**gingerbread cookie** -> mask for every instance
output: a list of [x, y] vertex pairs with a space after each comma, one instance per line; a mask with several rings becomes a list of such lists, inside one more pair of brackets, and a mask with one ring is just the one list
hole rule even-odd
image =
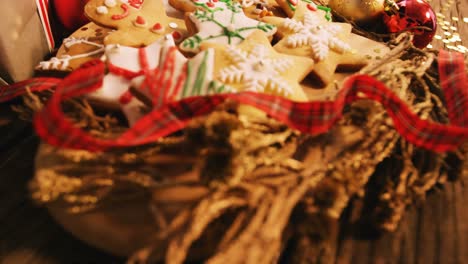
[[236, 2], [212, 0], [205, 4], [206, 8], [196, 10], [188, 15], [186, 20], [188, 29], [196, 34], [184, 40], [180, 45], [181, 50], [188, 52], [197, 53], [201, 43], [211, 42], [221, 44], [237, 45], [256, 30], [261, 30], [268, 36], [272, 36], [276, 31], [276, 27], [272, 25], [249, 18], [245, 15], [240, 4]]
[[111, 29], [103, 28], [91, 22], [77, 30], [69, 37], [64, 40], [55, 57], [52, 58], [47, 61], [40, 62], [36, 69], [39, 71], [44, 71], [53, 70], [69, 72], [74, 70], [87, 61], [100, 58], [104, 53], [104, 46], [103, 41], [105, 37], [110, 31]]
[[115, 31], [109, 34], [104, 41], [105, 44], [119, 44], [136, 47], [149, 45], [166, 34], [172, 34], [176, 41], [181, 41], [187, 34], [184, 22], [181, 19], [168, 17], [162, 0], [90, 0], [85, 7], [85, 15], [92, 21], [99, 25], [106, 27], [115, 29]]
[[235, 91], [233, 89], [214, 80], [214, 49], [208, 49], [199, 53], [192, 58], [188, 59], [178, 50], [176, 46], [169, 42], [162, 46], [160, 55], [156, 78], [152, 79], [156, 86], [144, 85], [142, 78], [134, 86], [138, 88], [132, 91], [141, 99], [155, 108], [157, 108], [170, 101], [174, 101], [193, 96], [201, 96]]
[[310, 12], [306, 4], [300, 2], [292, 19], [288, 18], [284, 19], [269, 17], [264, 17], [265, 21], [276, 24], [281, 32], [281, 40], [273, 47], [279, 52], [293, 55], [309, 57], [315, 61], [315, 65], [312, 73], [322, 84], [326, 85], [332, 81], [332, 77], [338, 66], [344, 69], [350, 69], [355, 70], [367, 65], [366, 57], [357, 53], [348, 43], [351, 35], [351, 25], [346, 23], [336, 23], [328, 21], [321, 10]]
[[215, 79], [231, 87], [237, 91], [250, 91], [273, 94], [286, 97], [296, 101], [306, 101], [307, 98], [299, 83], [310, 71], [313, 67], [313, 60], [308, 58], [283, 54], [277, 52], [273, 48], [264, 32], [257, 31], [250, 35], [240, 44], [236, 46], [224, 45], [209, 43], [202, 44], [203, 49], [212, 47], [216, 50], [215, 57]]
[[129, 88], [137, 84], [141, 83], [147, 73], [154, 71], [158, 68], [159, 64], [161, 51], [162, 47], [169, 45], [175, 46], [174, 42], [170, 34], [145, 47], [139, 48], [130, 47], [117, 44], [110, 44], [105, 47], [105, 56], [108, 72], [104, 78], [102, 87], [88, 96], [94, 103], [104, 107], [116, 109], [120, 108], [127, 118], [130, 125], [140, 118], [143, 114], [141, 110], [144, 105], [131, 94]]

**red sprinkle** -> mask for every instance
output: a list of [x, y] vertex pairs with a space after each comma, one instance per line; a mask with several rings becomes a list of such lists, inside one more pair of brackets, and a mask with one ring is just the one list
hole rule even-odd
[[146, 23], [145, 19], [141, 16], [137, 16], [136, 21], [135, 21], [137, 24], [142, 25], [146, 24]]
[[119, 100], [120, 104], [126, 105], [126, 104], [130, 103], [131, 99], [132, 101], [133, 96], [130, 91], [128, 91], [124, 92], [120, 97]]
[[211, 8], [212, 8], [216, 5], [214, 3], [210, 1], [211, 2], [207, 2], [207, 6]]
[[177, 31], [173, 31], [172, 34], [173, 38], [176, 39], [180, 39], [182, 37], [181, 33]]
[[216, 2], [215, 3], [219, 1], [220, 0], [212, 0], [212, 2]]
[[155, 25], [151, 28], [154, 30], [161, 30], [162, 29], [162, 25], [159, 23], [155, 23], [157, 24], [153, 24]]
[[307, 4], [307, 8], [311, 11], [317, 11], [317, 7], [313, 4]]
[[299, 3], [298, 2], [297, 0], [288, 0], [290, 4], [291, 3], [294, 7], [295, 6]]
[[128, 5], [124, 4], [123, 4], [120, 6], [123, 11], [123, 13], [122, 14], [114, 15], [111, 17], [113, 20], [120, 20], [128, 16], [129, 14], [129, 9]]

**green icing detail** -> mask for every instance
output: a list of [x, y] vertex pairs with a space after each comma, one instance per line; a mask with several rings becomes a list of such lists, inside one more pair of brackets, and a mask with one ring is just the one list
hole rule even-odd
[[[199, 46], [202, 41], [222, 37], [228, 37], [228, 44], [231, 44], [233, 38], [246, 39], [239, 33], [246, 30], [259, 29], [266, 32], [275, 28], [276, 26], [260, 22], [256, 27], [249, 27], [239, 28], [233, 31], [229, 30], [227, 26], [225, 26], [214, 18], [215, 12], [222, 11], [222, 8], [214, 8], [216, 9], [204, 10], [197, 10], [192, 14], [201, 22], [212, 22], [221, 28], [222, 32], [218, 35], [214, 35], [208, 36], [203, 40], [199, 35], [195, 35], [183, 41], [182, 46], [187, 47], [193, 49]], [[235, 15], [241, 12], [242, 8], [239, 3], [235, 3], [230, 0], [221, 0], [219, 1], [225, 3], [228, 9], [232, 12], [230, 22], [231, 20], [231, 24], [235, 24]], [[198, 4], [200, 7], [206, 4]]]
[[322, 10], [326, 12], [325, 17], [328, 20], [326, 21], [331, 21], [331, 8], [324, 6], [319, 5], [316, 7], [320, 10]]
[[206, 61], [208, 56], [208, 52], [205, 52], [203, 59], [203, 60], [200, 65], [197, 74], [194, 84], [192, 95], [199, 95], [201, 94], [201, 90], [205, 79], [206, 69]]
[[184, 40], [182, 45], [185, 47], [196, 48], [194, 47], [199, 46], [203, 39], [202, 39], [197, 35], [195, 35], [191, 37]]
[[189, 62], [187, 65], [186, 73], [187, 79], [185, 81], [183, 89], [182, 98], [185, 98], [187, 94], [187, 92], [189, 88], [189, 86], [188, 88], [190, 82], [191, 66]]
[[225, 89], [225, 85], [223, 84], [221, 84], [215, 81], [211, 81], [208, 87], [207, 95], [208, 94], [217, 94], [223, 92]]
[[289, 7], [292, 11], [295, 11], [296, 9], [297, 8], [293, 5], [292, 4], [290, 1], [291, 0], [286, 0]]

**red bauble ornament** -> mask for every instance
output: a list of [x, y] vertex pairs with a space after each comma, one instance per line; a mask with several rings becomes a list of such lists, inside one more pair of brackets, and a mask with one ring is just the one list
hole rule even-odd
[[85, 17], [84, 12], [84, 7], [88, 0], [53, 0], [52, 3], [55, 10], [58, 18], [60, 22], [67, 30], [72, 31], [76, 30], [83, 25], [90, 21]]
[[400, 9], [393, 14], [384, 14], [384, 22], [386, 25], [389, 32], [393, 33], [401, 31], [412, 27], [419, 26], [427, 27], [429, 30], [415, 29], [409, 30], [414, 33], [413, 44], [419, 48], [424, 48], [431, 42], [435, 34], [437, 26], [436, 20], [436, 16], [430, 4], [423, 0], [402, 0], [396, 3], [399, 8]]

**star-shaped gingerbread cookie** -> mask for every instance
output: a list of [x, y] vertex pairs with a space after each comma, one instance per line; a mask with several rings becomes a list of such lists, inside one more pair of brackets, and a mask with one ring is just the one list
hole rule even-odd
[[235, 45], [241, 42], [255, 31], [260, 30], [264, 32], [267, 36], [272, 36], [276, 31], [276, 27], [270, 24], [255, 20], [247, 17], [244, 13], [240, 4], [229, 0], [219, 0], [210, 2], [208, 8], [198, 9], [188, 15], [186, 20], [188, 29], [192, 32], [196, 34], [184, 40], [180, 45], [181, 50], [188, 52], [195, 53], [199, 52], [201, 43], [211, 42], [221, 44]]
[[310, 71], [313, 67], [313, 60], [308, 58], [283, 54], [279, 53], [273, 49], [266, 35], [261, 31], [257, 31], [247, 37], [241, 44], [235, 46], [223, 45], [210, 43], [206, 43], [201, 47], [204, 49], [211, 47], [215, 49], [215, 67], [214, 79], [231, 87], [237, 91], [250, 91], [273, 94], [286, 97], [296, 101], [306, 101], [307, 98], [299, 83]]
[[348, 43], [351, 36], [351, 25], [346, 23], [338, 23], [327, 21], [322, 10], [311, 13], [306, 4], [302, 2], [298, 4], [294, 17], [285, 19], [270, 17], [265, 17], [264, 21], [277, 25], [279, 29], [281, 40], [273, 47], [279, 52], [292, 55], [308, 57], [313, 59], [315, 63], [312, 73], [322, 84], [326, 85], [332, 81], [332, 77], [337, 68], [352, 70], [356, 70], [366, 65], [367, 63], [366, 57], [360, 54]]
[[109, 34], [104, 41], [105, 44], [118, 44], [136, 47], [145, 46], [150, 44], [167, 34], [172, 34], [176, 41], [181, 41], [187, 33], [184, 21], [181, 19], [167, 17], [162, 0], [90, 0], [85, 7], [85, 15], [92, 21], [101, 26], [115, 29], [115, 31]]

